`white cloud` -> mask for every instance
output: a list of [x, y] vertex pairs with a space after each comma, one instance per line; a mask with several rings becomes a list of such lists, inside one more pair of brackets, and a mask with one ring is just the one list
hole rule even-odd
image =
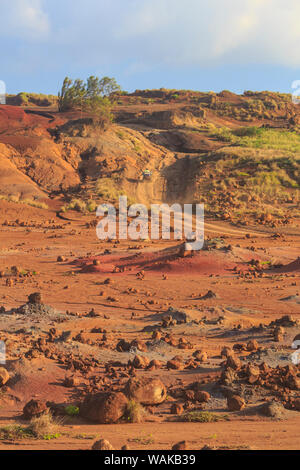
[[299, 43], [300, 35], [299, 21], [300, 11], [300, 4], [299, 0], [233, 0], [185, 0], [139, 0], [134, 3], [135, 11], [131, 10], [124, 18], [118, 33], [119, 39], [129, 47], [135, 48], [140, 55], [144, 49], [144, 58], [147, 59], [147, 55], [158, 62], [181, 65], [199, 65], [228, 63], [258, 63], [294, 66], [300, 65]]
[[48, 36], [50, 29], [49, 20], [47, 14], [44, 9], [43, 0], [8, 0], [10, 1], [1, 0], [0, 7], [1, 26], [0, 35], [3, 36], [33, 40], [39, 40]]
[[255, 64], [296, 67], [300, 66], [300, 29], [298, 24], [300, 15], [300, 0], [112, 0], [29, 0], [0, 0], [0, 16], [1, 20], [0, 35], [2, 44], [7, 50], [6, 67], [12, 69], [15, 63], [30, 74], [33, 69], [62, 70], [74, 74], [83, 69], [89, 69], [91, 73], [100, 74], [110, 69], [126, 69], [128, 75], [166, 68], [184, 70], [190, 67]]

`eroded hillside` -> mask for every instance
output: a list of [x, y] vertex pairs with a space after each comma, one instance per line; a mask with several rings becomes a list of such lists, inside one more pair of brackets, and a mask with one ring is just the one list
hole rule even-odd
[[[299, 107], [293, 104], [290, 96], [268, 92], [246, 92], [242, 96], [225, 91], [217, 94], [163, 89], [140, 91], [130, 94], [119, 93], [116, 97], [114, 112], [116, 121], [106, 129], [101, 129], [94, 120], [81, 113], [57, 113], [53, 99], [29, 99], [20, 106], [0, 106], [0, 167], [1, 198], [46, 204], [50, 197], [59, 195], [63, 209], [74, 208], [82, 211], [93, 210], [100, 201], [115, 201], [121, 193], [127, 195], [130, 201], [149, 204], [160, 202], [204, 202], [208, 213], [214, 217], [247, 224], [248, 220], [287, 223], [290, 218], [299, 216], [300, 158]], [[147, 168], [152, 172], [151, 181], [142, 182], [142, 171]], [[10, 98], [10, 102], [19, 104], [20, 100]]]

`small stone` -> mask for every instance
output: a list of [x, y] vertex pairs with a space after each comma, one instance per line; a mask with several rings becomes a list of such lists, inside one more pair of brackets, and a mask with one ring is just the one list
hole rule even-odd
[[257, 341], [255, 340], [250, 340], [247, 344], [247, 350], [250, 352], [258, 350], [259, 346]]
[[188, 450], [188, 445], [186, 441], [181, 441], [172, 446], [172, 450]]
[[92, 450], [98, 450], [107, 451], [114, 450], [113, 446], [110, 443], [110, 442], [104, 439], [102, 439], [100, 440], [95, 442], [92, 447]]
[[226, 368], [230, 368], [236, 370], [240, 368], [241, 366], [241, 361], [236, 357], [232, 355], [233, 356], [228, 356], [227, 361], [225, 366]]
[[28, 296], [28, 303], [33, 304], [39, 305], [42, 304], [42, 297], [40, 292], [36, 292], [31, 294]]
[[170, 409], [171, 414], [181, 415], [184, 411], [183, 405], [182, 404], [174, 403], [173, 403], [171, 407], [171, 411]]
[[205, 403], [209, 401], [210, 399], [210, 394], [208, 392], [204, 391], [196, 390], [195, 393], [195, 400], [201, 403]]

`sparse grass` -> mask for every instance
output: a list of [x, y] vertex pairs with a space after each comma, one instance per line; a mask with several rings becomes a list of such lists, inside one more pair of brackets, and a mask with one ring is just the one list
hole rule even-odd
[[63, 206], [62, 206], [61, 210], [65, 213], [69, 210], [74, 210], [83, 213], [87, 213], [87, 212], [91, 213], [96, 212], [96, 210], [98, 206], [97, 202], [93, 201], [94, 200], [89, 200], [86, 202], [83, 200], [78, 198], [74, 198], [67, 204]]
[[127, 408], [124, 416], [126, 421], [132, 423], [142, 423], [147, 415], [147, 412], [145, 408], [139, 403], [133, 400], [130, 400], [127, 405]]
[[[281, 150], [259, 149], [234, 146], [227, 146], [216, 151], [207, 156], [199, 158], [199, 171], [195, 171], [195, 202], [204, 202], [206, 212], [212, 215], [228, 213], [232, 216], [240, 219], [245, 216], [257, 218], [267, 212], [279, 219], [283, 219], [288, 216], [296, 217], [300, 215], [299, 207], [300, 193], [300, 154], [287, 154]], [[293, 204], [293, 206], [285, 207], [286, 203]]]
[[18, 203], [19, 204], [23, 204], [42, 209], [48, 209], [48, 205], [46, 203], [40, 202], [41, 201], [25, 198], [27, 199], [20, 199], [16, 196], [0, 195], [0, 200], [4, 200], [8, 202]]
[[28, 439], [33, 439], [37, 437], [35, 436], [30, 428], [19, 425], [9, 425], [0, 428], [0, 440], [17, 441], [17, 440]]
[[41, 416], [33, 418], [31, 420], [28, 428], [36, 438], [41, 439], [45, 439], [47, 440], [57, 438], [61, 435], [59, 433], [62, 422], [54, 419], [50, 413], [46, 414], [42, 414]]
[[82, 434], [77, 434], [71, 437], [74, 437], [74, 439], [85, 440], [93, 440], [97, 438], [98, 437], [94, 434], [89, 435], [85, 433], [80, 433]]
[[128, 442], [138, 443], [138, 444], [146, 446], [149, 445], [153, 444], [155, 441], [152, 434], [147, 435], [134, 438], [128, 439]]
[[228, 415], [217, 415], [217, 414], [206, 411], [192, 411], [182, 415], [180, 420], [186, 422], [199, 422], [206, 423], [224, 421], [228, 421], [229, 419]]
[[253, 127], [243, 127], [236, 130], [232, 130], [225, 127], [217, 128], [210, 133], [211, 136], [223, 141], [239, 146], [252, 148], [269, 149], [279, 150], [291, 153], [300, 153], [300, 135], [296, 132], [291, 131], [270, 129], [252, 126]]
[[116, 180], [112, 178], [102, 178], [97, 181], [96, 188], [96, 190], [99, 196], [107, 200], [108, 201], [115, 201], [120, 197], [118, 196], [124, 195], [124, 191], [120, 190]]
[[42, 106], [46, 107], [52, 105], [56, 105], [58, 101], [58, 97], [54, 95], [50, 95], [34, 93], [21, 92], [17, 95], [7, 95], [7, 104], [16, 104], [26, 106], [31, 105]]
[[15, 441], [26, 439], [41, 439], [48, 440], [55, 439], [60, 437], [60, 423], [53, 418], [50, 414], [44, 414], [39, 417], [33, 418], [30, 422], [28, 426], [24, 426], [17, 424], [10, 425], [6, 426], [0, 428], [0, 440]]

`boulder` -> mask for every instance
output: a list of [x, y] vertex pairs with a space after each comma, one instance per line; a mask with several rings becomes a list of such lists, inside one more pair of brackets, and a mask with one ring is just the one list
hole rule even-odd
[[149, 366], [150, 361], [147, 357], [138, 355], [136, 355], [132, 362], [133, 367], [137, 369], [143, 369]]
[[30, 420], [34, 417], [38, 417], [49, 412], [49, 408], [46, 403], [45, 401], [32, 399], [31, 401], [30, 401], [24, 406], [23, 411], [23, 415], [25, 419]]
[[85, 418], [91, 421], [96, 422], [100, 424], [109, 424], [116, 423], [125, 413], [128, 402], [127, 398], [123, 393], [119, 392], [101, 392], [89, 397], [87, 397], [80, 407], [80, 415]]
[[232, 395], [234, 396], [230, 396], [227, 398], [227, 402], [228, 410], [231, 411], [239, 411], [245, 408], [245, 400], [241, 397], [237, 395]]
[[176, 308], [170, 307], [166, 313], [167, 315], [171, 316], [172, 319], [177, 321], [178, 322], [187, 323], [192, 321], [192, 319], [191, 317], [186, 311], [182, 310], [177, 310]]
[[166, 388], [160, 379], [152, 378], [131, 378], [127, 383], [125, 387], [124, 393], [129, 399], [133, 399], [138, 402], [144, 405], [157, 405], [163, 403], [166, 398], [167, 393]]
[[208, 358], [207, 353], [204, 351], [198, 350], [193, 353], [193, 356], [197, 361], [202, 362], [206, 362]]
[[262, 405], [261, 404], [260, 410], [263, 415], [268, 417], [275, 418], [281, 418], [283, 415], [285, 410], [282, 404], [274, 401], [270, 401], [272, 402], [267, 402]]
[[159, 361], [155, 359], [153, 359], [149, 364], [148, 369], [161, 369], [162, 367], [162, 363]]
[[177, 370], [181, 370], [185, 367], [184, 366], [180, 361], [172, 359], [167, 362], [167, 369]]
[[28, 296], [28, 303], [35, 304], [42, 304], [42, 297], [40, 292], [36, 292], [31, 294]]

